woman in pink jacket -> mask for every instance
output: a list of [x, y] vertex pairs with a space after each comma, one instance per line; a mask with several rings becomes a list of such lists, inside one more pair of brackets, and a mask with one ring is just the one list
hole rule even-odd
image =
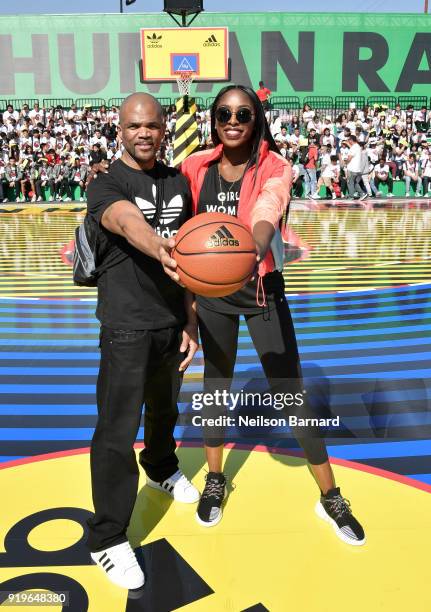
[[[205, 362], [204, 377], [205, 392], [213, 392], [220, 388], [220, 380], [227, 390], [233, 376], [238, 343], [239, 317], [243, 315], [266, 376], [269, 381], [289, 381], [290, 385], [285, 391], [292, 391], [291, 381], [296, 381], [295, 390], [302, 390], [300, 365], [293, 323], [285, 296], [281, 254], [283, 249], [280, 227], [290, 198], [291, 170], [289, 163], [281, 156], [269, 130], [262, 106], [254, 91], [247, 87], [231, 85], [221, 90], [215, 99], [211, 111], [211, 132], [215, 148], [192, 155], [183, 162], [181, 170], [188, 178], [191, 186], [194, 214], [209, 212], [223, 212], [237, 217], [249, 227], [255, 240], [259, 263], [256, 278], [234, 294], [221, 298], [208, 298], [197, 296], [197, 308], [201, 338]], [[309, 428], [307, 433], [295, 431], [321, 491], [321, 496], [316, 508], [320, 516], [333, 524], [338, 536], [346, 542], [357, 545], [366, 542], [362, 527], [352, 514], [349, 505], [336, 486], [324, 443], [318, 431]], [[223, 501], [226, 495], [226, 479], [222, 471], [223, 455], [223, 431], [204, 429], [205, 447], [209, 470], [196, 515], [198, 522], [205, 526], [215, 525], [221, 520]], [[214, 412], [203, 416], [218, 416]]]

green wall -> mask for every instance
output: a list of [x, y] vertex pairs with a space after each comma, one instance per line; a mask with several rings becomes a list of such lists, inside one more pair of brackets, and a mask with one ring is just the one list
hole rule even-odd
[[[431, 15], [410, 14], [256, 13], [201, 13], [192, 26], [228, 26], [230, 31], [230, 50], [233, 81], [251, 84], [255, 87], [260, 79], [277, 95], [330, 95], [431, 95]], [[0, 95], [1, 99], [28, 97], [79, 97], [90, 96], [107, 98], [125, 95], [136, 90], [151, 91], [161, 96], [172, 96], [172, 85], [146, 85], [139, 82], [139, 28], [145, 26], [169, 27], [174, 24], [166, 14], [46, 15], [2, 16], [0, 20]], [[193, 92], [204, 97], [214, 95], [221, 84], [197, 84]]]

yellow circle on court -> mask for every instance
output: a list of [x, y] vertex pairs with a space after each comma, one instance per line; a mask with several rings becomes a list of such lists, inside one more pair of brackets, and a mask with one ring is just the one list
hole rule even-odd
[[[343, 495], [351, 501], [353, 511], [363, 524], [367, 535], [367, 544], [362, 547], [348, 546], [337, 538], [329, 525], [318, 518], [313, 511], [319, 493], [303, 459], [281, 454], [232, 449], [226, 453], [226, 475], [234, 482], [225, 506], [223, 520], [215, 528], [203, 528], [197, 524], [194, 517], [196, 506], [179, 504], [162, 493], [146, 487], [141, 476], [140, 488], [128, 535], [133, 546], [146, 545], [164, 538], [214, 592], [180, 608], [186, 612], [238, 612], [259, 604], [272, 612], [295, 610], [299, 612], [404, 612], [408, 610], [427, 612], [431, 609], [431, 592], [429, 588], [429, 551], [431, 547], [431, 494], [427, 491], [353, 467], [334, 465], [334, 471]], [[51, 508], [73, 507], [92, 510], [88, 453], [79, 453], [0, 469], [0, 490], [9, 492], [0, 517], [0, 548], [4, 552], [4, 538], [15, 523], [31, 514]], [[61, 573], [78, 581], [89, 594], [89, 612], [122, 612], [127, 606], [127, 592], [111, 584], [96, 566], [73, 566], [57, 567], [2, 567], [2, 580], [33, 572], [50, 572]], [[39, 535], [45, 536], [44, 550], [52, 550], [60, 543], [65, 549], [75, 543], [79, 533], [58, 520], [34, 532], [32, 542], [40, 547]], [[182, 470], [202, 490], [205, 476], [202, 448], [178, 448]], [[169, 588], [170, 577], [167, 573], [162, 579]]]
[[61, 519], [47, 521], [36, 527], [29, 533], [28, 540], [29, 544], [36, 549], [44, 551], [52, 551], [61, 549], [63, 546], [63, 542], [66, 538], [67, 541], [76, 542], [80, 540], [83, 534], [83, 528], [76, 521]]

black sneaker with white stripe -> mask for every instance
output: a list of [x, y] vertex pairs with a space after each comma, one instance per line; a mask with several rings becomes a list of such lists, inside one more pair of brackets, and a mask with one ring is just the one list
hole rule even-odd
[[205, 476], [206, 482], [205, 487], [199, 502], [196, 514], [196, 519], [199, 524], [206, 527], [210, 527], [219, 523], [222, 517], [222, 505], [224, 500], [227, 495], [226, 480], [225, 476], [221, 473], [214, 472], [210, 472]]
[[357, 546], [365, 544], [366, 540], [363, 528], [358, 521], [353, 515], [350, 506], [350, 502], [340, 494], [340, 488], [338, 487], [328, 491], [326, 495], [322, 495], [315, 508], [316, 513], [318, 516], [332, 525], [337, 536], [346, 543]]
[[137, 561], [136, 556], [128, 541], [122, 543], [108, 548], [102, 551], [90, 553], [92, 559], [107, 575], [112, 582], [118, 586], [129, 589], [139, 589], [145, 584], [145, 577]]

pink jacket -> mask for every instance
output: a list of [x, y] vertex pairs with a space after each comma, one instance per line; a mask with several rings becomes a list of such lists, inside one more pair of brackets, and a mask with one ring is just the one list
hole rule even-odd
[[[264, 141], [260, 150], [259, 165], [255, 181], [255, 166], [248, 169], [243, 178], [238, 206], [238, 217], [251, 231], [258, 221], [264, 220], [269, 222], [277, 229], [289, 203], [292, 178], [291, 168], [288, 162], [280, 155], [268, 149], [268, 143]], [[216, 148], [196, 153], [187, 158], [181, 165], [181, 171], [189, 179], [192, 195], [193, 214], [196, 214], [200, 192], [210, 163], [222, 157], [223, 145], [219, 144]], [[259, 266], [259, 275], [262, 276], [274, 270], [274, 261], [270, 248]], [[283, 232], [285, 236], [285, 227]]]

